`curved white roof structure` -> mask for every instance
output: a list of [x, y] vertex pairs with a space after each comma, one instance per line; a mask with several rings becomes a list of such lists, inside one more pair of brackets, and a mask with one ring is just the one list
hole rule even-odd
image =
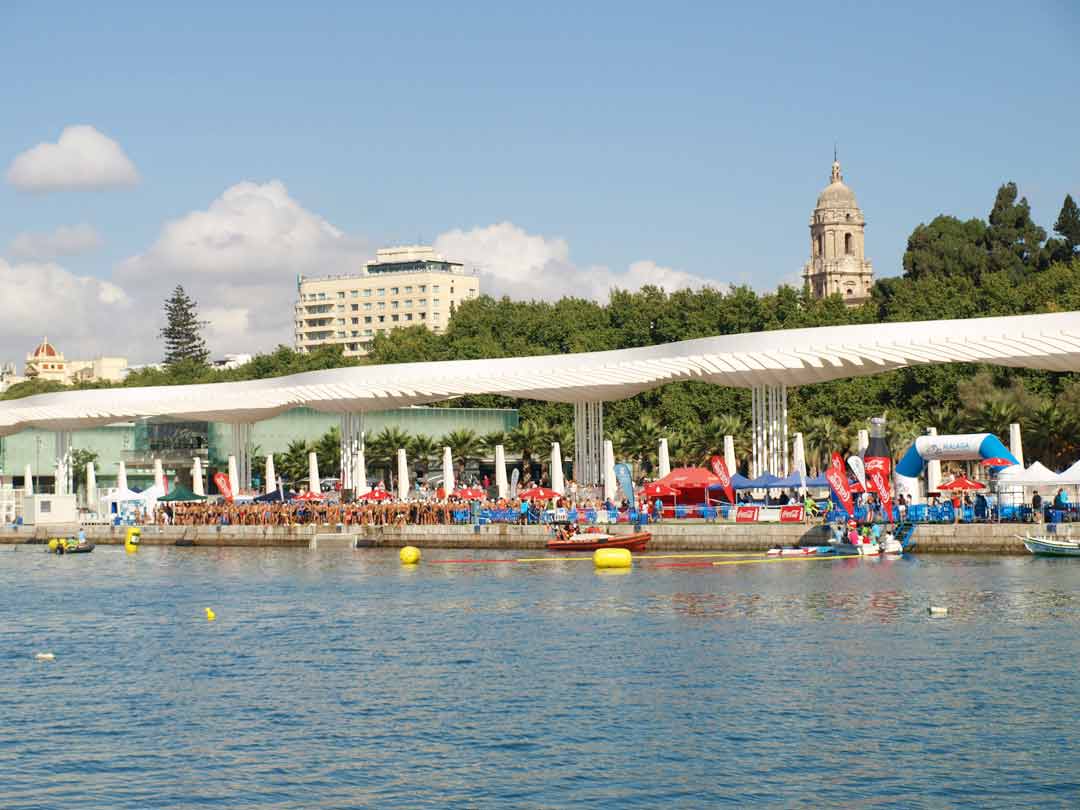
[[1062, 371], [1080, 371], [1080, 311], [1039, 315], [840, 326], [729, 335], [613, 351], [511, 358], [350, 367], [254, 381], [200, 385], [105, 389], [46, 394], [0, 403], [0, 435], [9, 435], [30, 427], [63, 431], [146, 417], [252, 423], [303, 405], [325, 412], [353, 413], [435, 402], [469, 394], [490, 394], [557, 402], [618, 400], [669, 382], [695, 380], [730, 386], [801, 385], [882, 372], [908, 366], [954, 362], [974, 362]]

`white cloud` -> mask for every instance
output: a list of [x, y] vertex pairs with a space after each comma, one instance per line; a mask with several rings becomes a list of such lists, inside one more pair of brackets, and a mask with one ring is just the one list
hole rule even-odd
[[362, 240], [353, 239], [294, 200], [283, 183], [275, 180], [266, 183], [242, 182], [227, 189], [205, 210], [191, 212], [164, 225], [157, 240], [143, 253], [122, 262], [113, 278], [157, 312], [166, 294], [179, 282], [201, 306], [201, 316], [208, 321], [207, 339], [213, 353], [271, 349], [279, 343], [291, 344], [297, 275], [322, 275], [359, 272], [370, 252]]
[[711, 283], [706, 279], [647, 260], [636, 261], [624, 270], [615, 270], [602, 265], [578, 266], [571, 259], [566, 240], [531, 234], [509, 221], [465, 231], [458, 229], [441, 234], [435, 241], [436, 250], [449, 258], [463, 262], [479, 271], [481, 278], [481, 291], [496, 296], [506, 295], [521, 299], [553, 299], [570, 296], [606, 301], [613, 288], [635, 290], [646, 285], [655, 285], [670, 291], [687, 287], [699, 287]]
[[95, 250], [101, 247], [103, 242], [96, 230], [88, 224], [77, 224], [69, 226], [61, 226], [49, 233], [24, 232], [16, 235], [9, 246], [9, 253], [16, 258], [34, 260], [48, 260], [60, 257], [77, 255]]
[[12, 263], [0, 258], [0, 287], [6, 291], [0, 298], [0, 344], [4, 351], [3, 359], [21, 361], [34, 347], [44, 333], [70, 359], [87, 359], [99, 354], [120, 354], [124, 342], [123, 336], [135, 319], [130, 316], [131, 301], [124, 291], [112, 283], [91, 277], [76, 276], [55, 263]]
[[56, 143], [43, 142], [16, 156], [7, 170], [7, 181], [21, 191], [40, 192], [101, 189], [132, 186], [139, 182], [139, 176], [135, 166], [117, 142], [88, 125], [77, 125], [65, 128]]

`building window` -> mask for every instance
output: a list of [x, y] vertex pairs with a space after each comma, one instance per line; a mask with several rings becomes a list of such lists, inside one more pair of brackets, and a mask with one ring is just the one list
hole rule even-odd
[[390, 294], [392, 295], [396, 295], [400, 292], [398, 287], [392, 287], [390, 290]]
[[399, 315], [395, 314], [391, 316], [391, 320], [395, 323], [399, 321]]
[[344, 325], [345, 323], [345, 319], [341, 318], [337, 319], [336, 320], [337, 325]]
[[352, 304], [351, 307], [351, 311], [358, 311], [360, 305], [356, 304]]
[[424, 312], [420, 312], [419, 315], [419, 319], [422, 320], [426, 320], [426, 313]]
[[359, 319], [354, 317], [355, 318], [351, 318], [351, 322], [353, 325], [357, 325], [359, 323]]
[[374, 330], [370, 329], [365, 329], [364, 331], [364, 335], [367, 336], [372, 336]]
[[440, 319], [440, 313], [438, 312], [434, 312], [433, 315], [433, 320], [435, 321], [439, 321]]
[[378, 288], [377, 291], [377, 295], [381, 296], [385, 296], [386, 292], [385, 288]]
[[845, 255], [853, 255], [853, 241], [852, 234], [848, 233], [844, 235], [844, 239]]
[[364, 321], [365, 324], [369, 324], [372, 323], [372, 316], [365, 316]]
[[344, 338], [345, 336], [345, 332], [343, 331], [337, 331], [336, 333], [336, 337], [340, 338]]
[[359, 337], [361, 333], [357, 330], [352, 330], [350, 334], [351, 337]]
[[352, 290], [350, 293], [350, 297], [354, 297], [354, 298], [359, 296], [359, 291], [357, 290]]
[[404, 307], [409, 308], [412, 306], [412, 300], [407, 298], [404, 302]]
[[340, 299], [344, 299], [345, 297], [345, 292], [340, 290], [337, 294], [337, 298]]
[[370, 297], [372, 294], [372, 290], [369, 288], [363, 290], [363, 293], [364, 297]]
[[404, 316], [404, 320], [408, 322], [412, 321], [413, 318], [411, 313], [406, 313]]
[[385, 321], [385, 316], [383, 315], [379, 315], [378, 318], [378, 322], [380, 323], [384, 323]]
[[426, 292], [428, 286], [424, 285], [419, 285], [419, 292]]
[[434, 292], [438, 292], [441, 290], [440, 289], [439, 285], [433, 285], [432, 290]]
[[403, 290], [407, 293], [411, 293], [413, 290], [412, 286], [406, 286]]
[[819, 234], [817, 239], [816, 246], [816, 256], [824, 256], [824, 234]]
[[381, 310], [385, 310], [386, 306], [385, 302], [378, 302], [378, 309]]
[[439, 298], [435, 298], [434, 300], [433, 298], [433, 305], [437, 307], [440, 305], [440, 300]]
[[395, 300], [394, 299], [391, 303], [391, 308], [395, 310], [399, 308], [399, 301]]

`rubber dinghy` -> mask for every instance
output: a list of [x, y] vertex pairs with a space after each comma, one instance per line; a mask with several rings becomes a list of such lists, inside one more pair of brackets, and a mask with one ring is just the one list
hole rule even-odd
[[554, 536], [546, 544], [547, 549], [553, 551], [593, 551], [605, 548], [622, 548], [634, 552], [643, 552], [651, 538], [651, 533], [641, 531], [624, 535], [613, 535], [592, 529], [580, 532], [575, 524], [557, 524], [554, 528]]
[[72, 538], [51, 538], [47, 546], [47, 552], [60, 555], [89, 553], [93, 551], [95, 547], [94, 543], [84, 540], [80, 541]]

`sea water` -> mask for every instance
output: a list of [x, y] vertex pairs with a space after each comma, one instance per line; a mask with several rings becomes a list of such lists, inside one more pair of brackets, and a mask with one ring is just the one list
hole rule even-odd
[[[395, 552], [142, 548], [136, 555], [103, 546], [90, 555], [51, 556], [32, 546], [0, 547], [0, 808], [395, 808], [1008, 807], [1080, 807], [1080, 671], [1080, 560], [929, 555], [896, 560], [803, 560], [687, 568], [688, 558], [639, 560], [628, 574], [597, 574], [589, 562], [439, 564], [437, 558], [518, 558], [528, 554], [426, 551], [419, 567], [403, 568]], [[946, 618], [929, 617], [930, 604], [948, 607]]]

